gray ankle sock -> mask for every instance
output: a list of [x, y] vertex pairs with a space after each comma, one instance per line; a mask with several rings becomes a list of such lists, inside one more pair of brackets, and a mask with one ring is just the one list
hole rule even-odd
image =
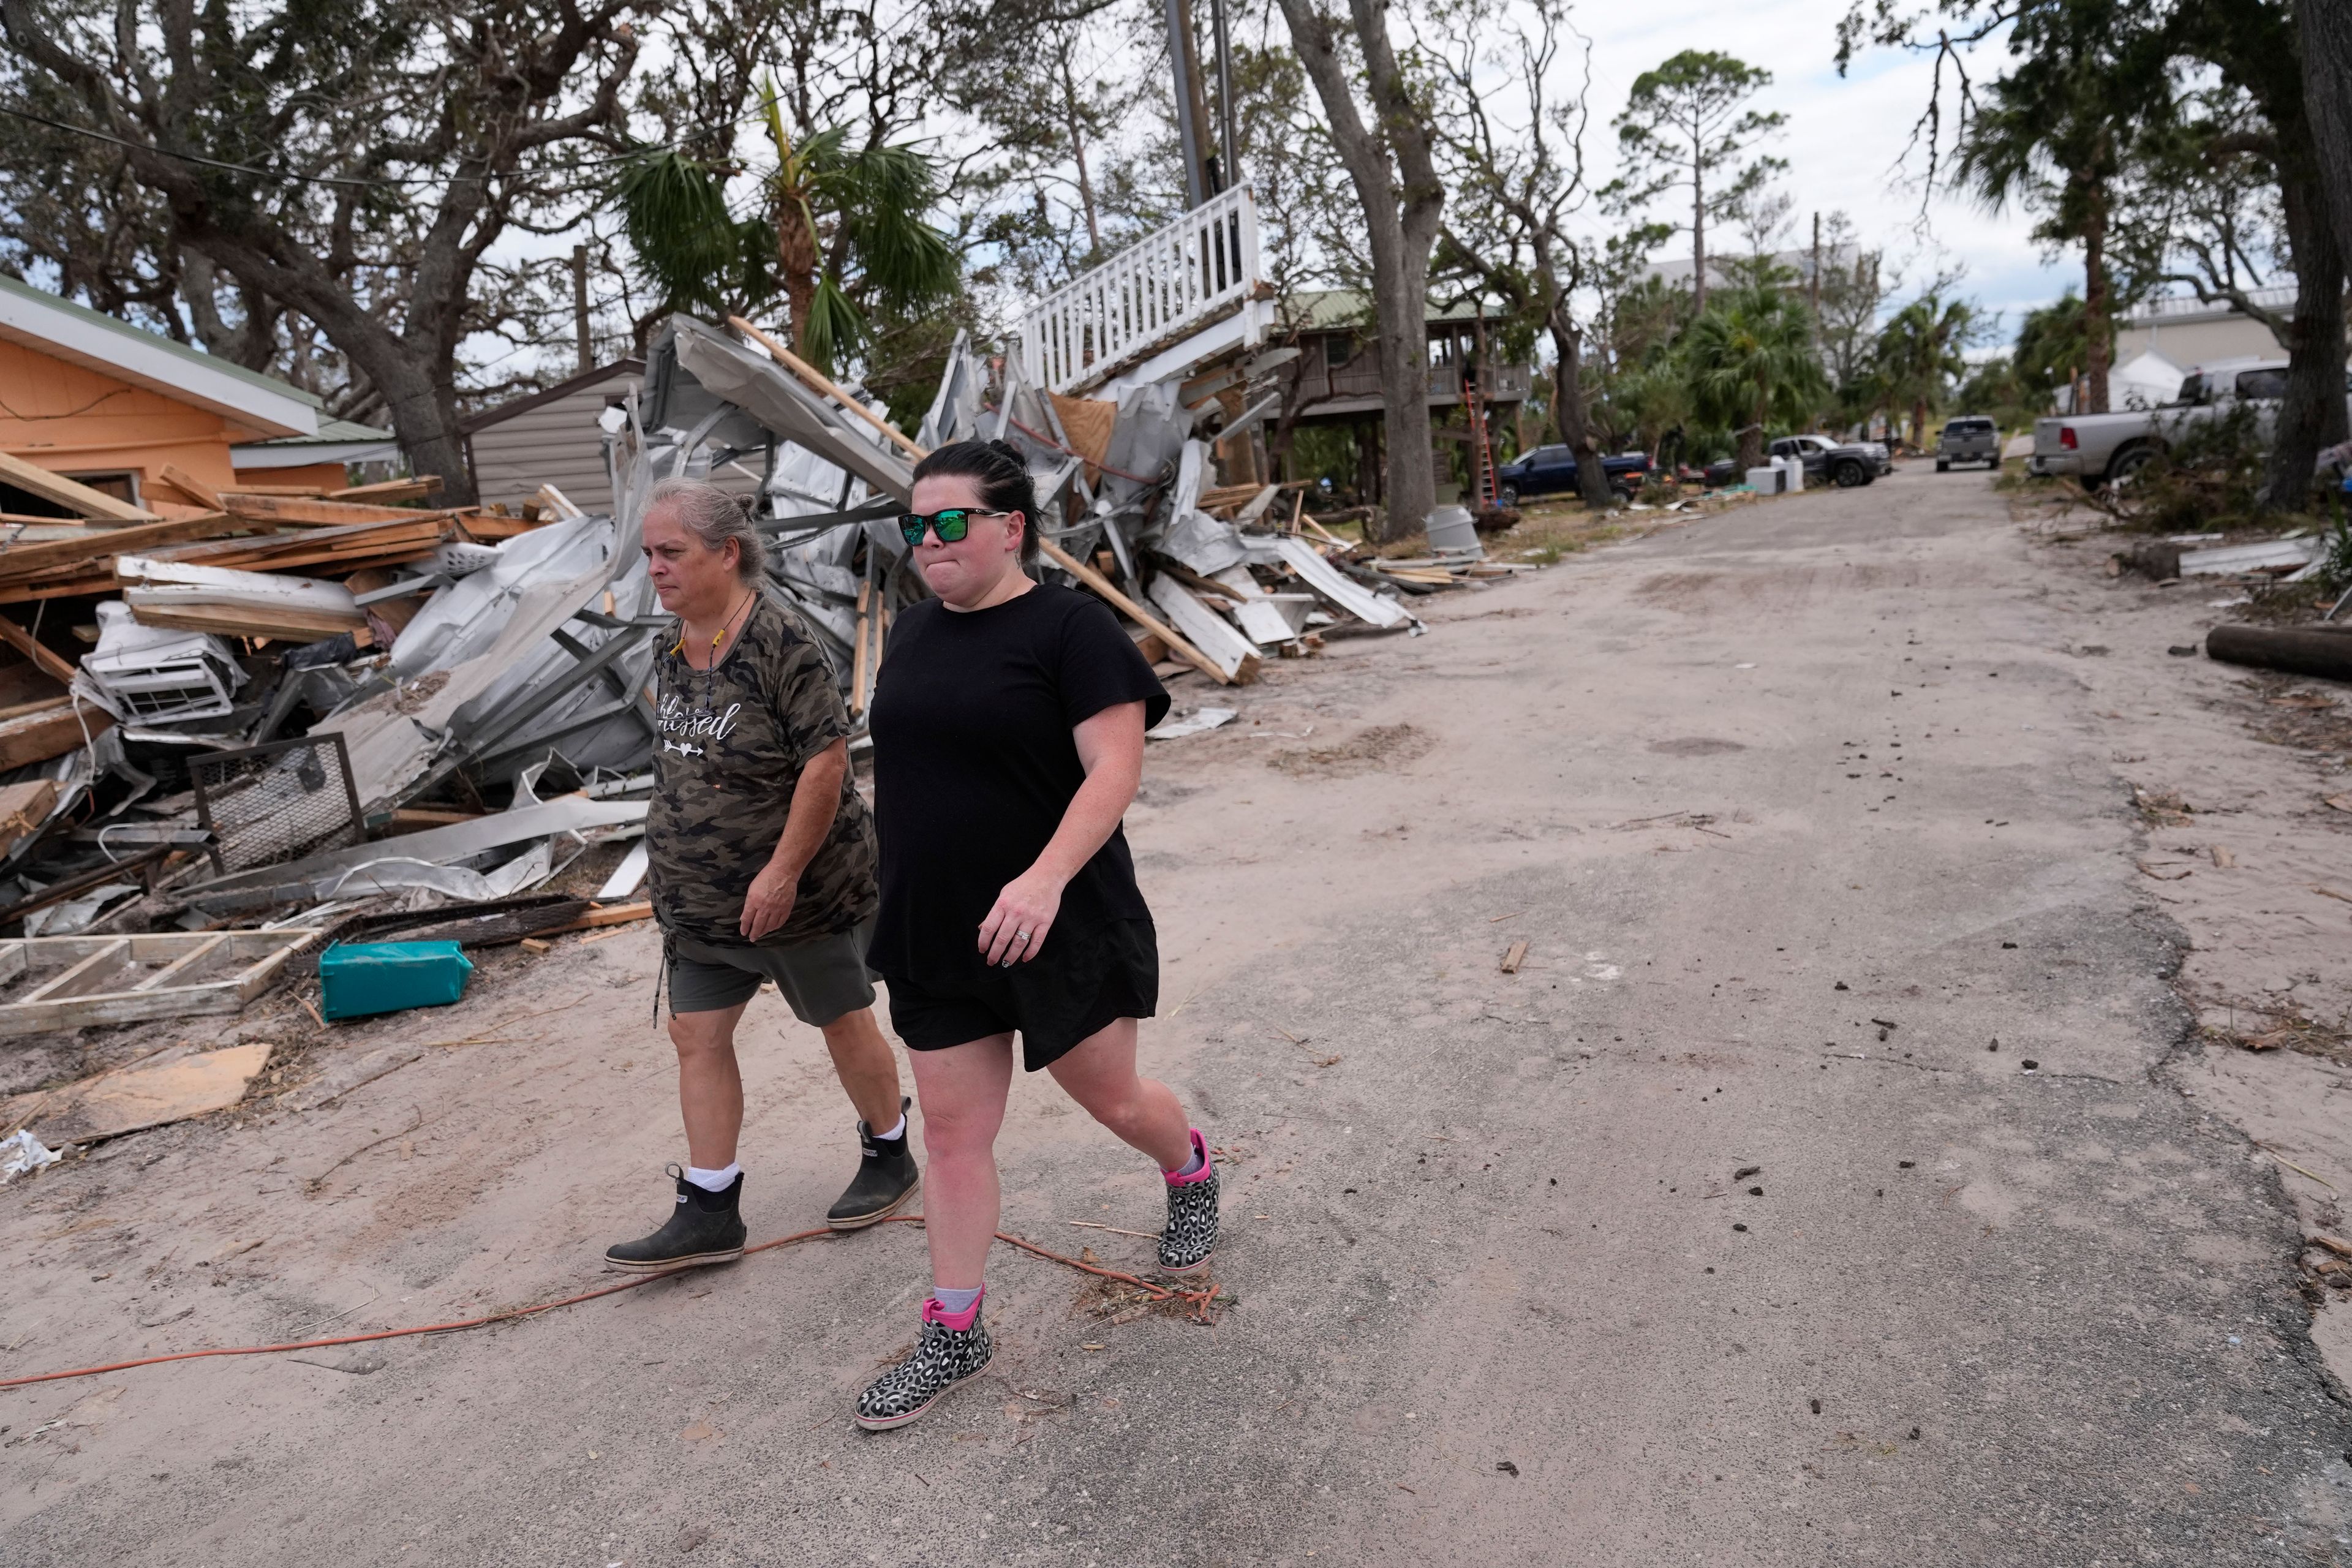
[[967, 1289], [952, 1289], [935, 1287], [931, 1294], [945, 1312], [951, 1315], [960, 1314], [969, 1310], [983, 1292], [984, 1287]]

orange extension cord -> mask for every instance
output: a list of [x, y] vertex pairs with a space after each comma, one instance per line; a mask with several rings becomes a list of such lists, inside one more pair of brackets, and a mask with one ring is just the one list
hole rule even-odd
[[[530, 1317], [692, 1272], [692, 1267], [646, 1274], [615, 1284], [559, 1299], [465, 1320], [276, 1344], [193, 1350], [99, 1365], [0, 1380], [0, 1389], [109, 1373], [157, 1363], [215, 1357], [271, 1354], [436, 1333], [461, 1331]], [[1180, 1300], [1190, 1303], [1196, 1320], [1209, 1323], [1218, 1291], [1214, 1285], [1197, 1290], [1174, 1290], [1126, 1273], [1061, 1255], [1024, 1239], [999, 1231], [995, 1237], [1027, 1252], [1084, 1272], [1125, 1283], [1150, 1293], [1154, 1302]], [[822, 1228], [797, 1233], [744, 1248], [745, 1256], [822, 1237], [835, 1237], [855, 1233]], [[921, 1215], [897, 1215], [881, 1223], [923, 1223]]]

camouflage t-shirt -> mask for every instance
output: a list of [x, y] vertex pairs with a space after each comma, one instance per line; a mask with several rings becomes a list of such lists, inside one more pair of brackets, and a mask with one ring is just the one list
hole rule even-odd
[[[803, 765], [850, 731], [829, 663], [800, 617], [762, 593], [716, 669], [696, 671], [675, 648], [680, 634], [676, 623], [663, 634], [654, 668], [656, 695], [656, 783], [646, 821], [651, 896], [664, 929], [711, 944], [745, 946], [740, 924], [745, 895], [777, 847]], [[802, 876], [791, 916], [761, 945], [784, 945], [853, 928], [877, 909], [876, 840], [868, 810], [846, 771], [831, 831]]]

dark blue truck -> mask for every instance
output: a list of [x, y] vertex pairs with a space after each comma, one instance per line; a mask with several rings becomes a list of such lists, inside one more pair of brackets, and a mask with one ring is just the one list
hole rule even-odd
[[[1562, 444], [1537, 447], [1496, 470], [1497, 500], [1505, 507], [1516, 506], [1521, 499], [1560, 493], [1573, 494], [1578, 492], [1578, 465], [1572, 450]], [[1636, 452], [1602, 458], [1602, 466], [1613, 491], [1629, 496], [1637, 489], [1651, 468], [1646, 454]]]

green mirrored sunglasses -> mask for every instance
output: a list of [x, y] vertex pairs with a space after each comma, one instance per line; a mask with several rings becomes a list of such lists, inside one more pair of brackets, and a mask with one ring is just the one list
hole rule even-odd
[[956, 543], [967, 536], [971, 518], [1011, 515], [1003, 512], [958, 507], [943, 509], [930, 514], [909, 512], [900, 514], [898, 521], [903, 535], [909, 546], [920, 545], [927, 531], [935, 532], [942, 543]]

